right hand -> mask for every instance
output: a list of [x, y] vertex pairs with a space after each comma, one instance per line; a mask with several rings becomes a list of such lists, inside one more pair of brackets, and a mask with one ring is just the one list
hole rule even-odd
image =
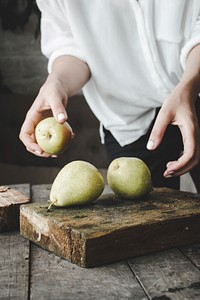
[[44, 152], [41, 148], [37, 143], [35, 137], [35, 129], [38, 123], [43, 119], [49, 116], [53, 116], [58, 122], [62, 123], [67, 120], [67, 114], [65, 108], [67, 104], [68, 98], [62, 82], [57, 78], [52, 75], [49, 75], [46, 81], [40, 90], [38, 95], [32, 105], [28, 112], [22, 125], [21, 130], [19, 136], [20, 139], [23, 143], [28, 151], [38, 156], [43, 157], [50, 157], [51, 155]]
[[190, 171], [199, 163], [200, 159], [200, 132], [196, 113], [195, 104], [198, 95], [191, 81], [190, 84], [185, 84], [181, 82], [175, 88], [168, 96], [165, 100], [159, 112], [149, 138], [150, 144], [153, 147], [148, 147], [149, 150], [153, 150], [157, 148], [161, 142], [167, 127], [169, 124], [173, 125], [177, 125], [179, 129], [182, 136], [183, 148], [183, 152], [177, 160], [169, 161], [166, 166], [166, 169], [163, 175], [167, 178], [174, 176], [179, 176]]

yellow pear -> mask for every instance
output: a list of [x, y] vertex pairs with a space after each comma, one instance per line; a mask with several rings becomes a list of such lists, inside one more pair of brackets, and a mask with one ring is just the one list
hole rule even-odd
[[104, 180], [102, 175], [95, 166], [88, 162], [79, 160], [76, 160], [65, 165], [58, 174], [55, 179], [52, 185], [50, 193], [50, 206], [53, 205], [63, 207], [77, 205], [82, 205], [87, 204], [93, 201], [99, 197], [103, 191], [105, 185]]
[[71, 140], [74, 136], [71, 126], [66, 122], [62, 123], [62, 124], [57, 121], [54, 117], [49, 117], [40, 121], [37, 125], [35, 130], [35, 134], [36, 140], [38, 144], [42, 149], [45, 152], [49, 154], [55, 155], [63, 153], [68, 147]]
[[121, 157], [113, 160], [110, 164], [107, 171], [107, 178], [108, 184], [115, 194], [119, 197], [127, 199], [132, 199], [139, 198], [147, 194], [152, 190], [151, 175], [149, 168], [147, 166], [141, 159], [133, 157]]

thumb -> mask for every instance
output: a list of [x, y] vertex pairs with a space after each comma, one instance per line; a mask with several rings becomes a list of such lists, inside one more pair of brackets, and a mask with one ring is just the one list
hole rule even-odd
[[153, 150], [157, 148], [161, 142], [167, 127], [170, 122], [170, 121], [169, 117], [160, 110], [157, 117], [152, 130], [148, 141], [146, 146], [148, 150]]

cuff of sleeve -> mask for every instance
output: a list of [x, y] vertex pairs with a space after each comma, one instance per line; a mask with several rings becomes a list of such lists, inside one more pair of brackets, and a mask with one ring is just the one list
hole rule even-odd
[[185, 44], [185, 45], [182, 49], [180, 57], [180, 62], [183, 69], [184, 70], [186, 66], [187, 58], [189, 54], [193, 47], [194, 47], [199, 44], [200, 44], [200, 36], [196, 36], [198, 37], [193, 38]]
[[82, 56], [79, 50], [72, 48], [74, 49], [70, 49], [68, 46], [67, 49], [65, 48], [60, 49], [52, 53], [52, 54], [49, 59], [48, 64], [48, 72], [51, 73], [52, 71], [52, 67], [53, 63], [55, 60], [57, 58], [64, 55], [68, 55], [73, 56], [85, 62], [86, 62], [85, 58]]
[[99, 130], [100, 137], [101, 139], [101, 143], [104, 144], [105, 144], [105, 134], [103, 129], [103, 125], [100, 121]]

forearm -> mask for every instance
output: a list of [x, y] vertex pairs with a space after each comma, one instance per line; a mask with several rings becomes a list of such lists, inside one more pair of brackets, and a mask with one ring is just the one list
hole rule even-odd
[[184, 71], [183, 75], [181, 79], [180, 84], [184, 86], [189, 93], [191, 95], [192, 95], [195, 100], [200, 92], [200, 44], [199, 44], [193, 48], [190, 52], [187, 59], [186, 67]]
[[59, 80], [62, 84], [68, 97], [68, 98], [72, 96], [80, 90], [89, 79], [90, 75], [90, 70], [87, 64], [79, 59], [75, 57], [67, 55], [59, 57], [54, 61], [52, 68], [52, 72], [48, 75], [47, 81], [55, 80]]

